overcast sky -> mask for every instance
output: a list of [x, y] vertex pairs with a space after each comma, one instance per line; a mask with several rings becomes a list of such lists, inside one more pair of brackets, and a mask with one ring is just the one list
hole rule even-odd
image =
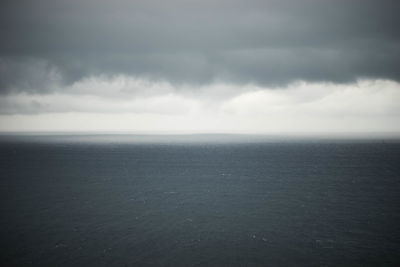
[[400, 132], [400, 1], [370, 0], [282, 0], [271, 1], [231, 0], [173, 1], [83, 0], [2, 0], [0, 6], [0, 131], [117, 131], [195, 133], [233, 133]]

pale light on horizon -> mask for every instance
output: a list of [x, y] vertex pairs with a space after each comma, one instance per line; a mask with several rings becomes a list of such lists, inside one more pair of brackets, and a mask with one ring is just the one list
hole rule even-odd
[[113, 78], [93, 77], [56, 90], [50, 93], [32, 94], [23, 93], [11, 94], [0, 98], [1, 109], [0, 122], [0, 131], [124, 131], [154, 133], [247, 133], [262, 134], [275, 133], [380, 132], [400, 132], [400, 83], [387, 80], [360, 80], [354, 83], [345, 84], [296, 82], [281, 88], [267, 88], [249, 84], [244, 86], [218, 83], [200, 87], [174, 88], [170, 83], [145, 81], [123, 76]]

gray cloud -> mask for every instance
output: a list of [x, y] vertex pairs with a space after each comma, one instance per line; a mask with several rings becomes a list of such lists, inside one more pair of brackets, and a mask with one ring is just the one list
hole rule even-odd
[[219, 81], [241, 84], [252, 83], [263, 85], [284, 85], [296, 80], [340, 82], [350, 82], [360, 78], [389, 79], [400, 81], [400, 17], [397, 12], [400, 6], [398, 1], [349, 0], [325, 1], [316, 0], [250, 1], [177, 1], [148, 1], [40, 0], [34, 1], [15, 0], [0, 2], [0, 85], [2, 93], [19, 90], [38, 92], [51, 90], [53, 83], [70, 84], [90, 75], [106, 75], [123, 74], [155, 80], [164, 80], [176, 84], [204, 84]]

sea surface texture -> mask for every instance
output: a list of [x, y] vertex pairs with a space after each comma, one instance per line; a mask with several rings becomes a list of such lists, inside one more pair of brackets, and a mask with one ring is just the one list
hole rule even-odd
[[400, 142], [393, 140], [339, 140], [245, 139], [161, 137], [154, 139], [144, 136], [136, 138], [112, 136], [97, 137], [85, 136], [66, 137], [60, 136], [1, 136], [0, 142], [0, 253], [2, 266], [400, 266]]

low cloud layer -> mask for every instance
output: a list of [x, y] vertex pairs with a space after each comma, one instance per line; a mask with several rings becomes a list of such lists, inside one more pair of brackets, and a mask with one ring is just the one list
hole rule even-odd
[[400, 39], [399, 1], [355, 0], [322, 1], [312, 0], [228, 1], [224, 0], [210, 1], [181, 0], [161, 1], [126, 1], [64, 0], [6, 1], [0, 3], [0, 90], [4, 93], [17, 90], [40, 92], [51, 90], [47, 82], [56, 79], [66, 84], [71, 84], [88, 76], [107, 75], [124, 75], [179, 84], [201, 85], [222, 82], [241, 84], [253, 83], [264, 86], [283, 86], [297, 80], [342, 83], [353, 82], [359, 79], [389, 79], [399, 81], [400, 57], [399, 43]]

